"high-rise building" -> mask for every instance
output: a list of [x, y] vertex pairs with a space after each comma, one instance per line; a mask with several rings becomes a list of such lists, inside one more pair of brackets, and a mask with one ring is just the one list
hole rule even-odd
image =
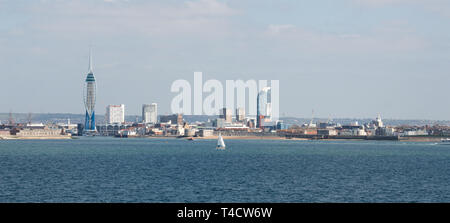
[[239, 122], [243, 122], [245, 118], [245, 109], [243, 108], [237, 108], [236, 111], [236, 121]]
[[108, 105], [106, 108], [106, 113], [105, 117], [107, 124], [115, 124], [124, 123], [125, 121], [125, 105], [123, 104], [119, 105]]
[[155, 103], [151, 103], [153, 104], [144, 104], [142, 107], [142, 119], [144, 123], [157, 123], [157, 104]]
[[84, 132], [87, 133], [91, 133], [96, 132], [95, 119], [95, 114], [96, 92], [96, 81], [93, 73], [92, 64], [92, 54], [90, 51], [89, 60], [89, 68], [84, 87], [84, 102], [86, 111], [85, 120]]
[[231, 123], [232, 121], [232, 113], [231, 109], [226, 108], [222, 108], [219, 117], [225, 120], [226, 123]]
[[263, 122], [266, 121], [270, 121], [271, 119], [272, 112], [271, 99], [271, 88], [269, 87], [265, 87], [258, 93], [257, 98], [257, 127], [260, 128], [263, 126]]

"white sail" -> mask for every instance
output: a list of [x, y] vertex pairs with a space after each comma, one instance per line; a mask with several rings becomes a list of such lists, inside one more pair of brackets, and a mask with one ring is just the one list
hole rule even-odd
[[217, 143], [217, 148], [220, 149], [224, 149], [226, 147], [224, 142], [223, 138], [219, 132], [218, 142]]

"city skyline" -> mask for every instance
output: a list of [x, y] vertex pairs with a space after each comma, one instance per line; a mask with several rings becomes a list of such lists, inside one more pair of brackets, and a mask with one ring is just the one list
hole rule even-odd
[[207, 79], [217, 79], [223, 83], [228, 79], [271, 79], [275, 77], [280, 80], [280, 116], [285, 117], [309, 117], [313, 108], [318, 117], [336, 117], [361, 118], [374, 117], [380, 112], [384, 118], [446, 120], [450, 119], [450, 103], [446, 103], [446, 84], [450, 82], [448, 59], [450, 55], [449, 32], [444, 28], [449, 26], [450, 4], [440, 1], [393, 1], [350, 0], [337, 3], [332, 1], [308, 2], [257, 2], [260, 9], [256, 12], [251, 4], [235, 1], [206, 0], [177, 2], [164, 2], [118, 1], [82, 1], [78, 2], [60, 1], [42, 1], [23, 4], [12, 1], [0, 1], [3, 28], [0, 34], [0, 60], [6, 80], [5, 92], [16, 92], [0, 102], [1, 112], [36, 113], [83, 113], [80, 91], [85, 70], [88, 46], [93, 43], [96, 54], [96, 76], [100, 90], [97, 96], [97, 113], [103, 114], [108, 104], [127, 104], [127, 113], [139, 115], [142, 104], [157, 102], [160, 114], [170, 114], [170, 84], [181, 77], [190, 80], [193, 71], [202, 71]]

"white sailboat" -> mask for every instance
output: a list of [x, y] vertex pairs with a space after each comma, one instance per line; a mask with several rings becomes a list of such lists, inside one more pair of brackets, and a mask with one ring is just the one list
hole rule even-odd
[[225, 145], [223, 138], [221, 135], [221, 133], [219, 133], [219, 135], [216, 149], [224, 150], [226, 146]]

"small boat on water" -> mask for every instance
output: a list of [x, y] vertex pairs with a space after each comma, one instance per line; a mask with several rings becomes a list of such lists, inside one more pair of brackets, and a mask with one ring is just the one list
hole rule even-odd
[[450, 138], [445, 138], [447, 139], [441, 139], [441, 143], [439, 144], [444, 145], [450, 145]]
[[219, 135], [216, 149], [220, 150], [224, 150], [226, 146], [225, 145], [223, 138], [221, 135], [221, 133], [219, 133]]

